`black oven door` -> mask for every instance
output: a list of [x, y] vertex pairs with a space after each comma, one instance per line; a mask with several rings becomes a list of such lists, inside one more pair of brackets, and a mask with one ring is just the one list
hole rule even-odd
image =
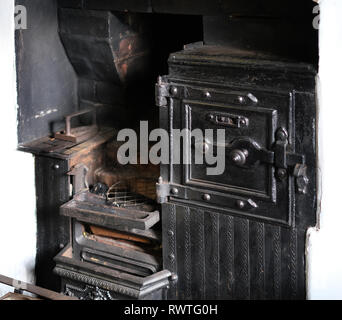
[[213, 87], [189, 83], [180, 83], [170, 80], [166, 87], [170, 94], [167, 105], [161, 112], [161, 121], [169, 130], [171, 152], [169, 170], [169, 175], [163, 173], [163, 180], [169, 182], [169, 195], [171, 200], [188, 203], [227, 212], [290, 226], [294, 218], [295, 192], [304, 194], [309, 183], [306, 173], [305, 156], [295, 152], [296, 135], [294, 114], [294, 92], [251, 92], [222, 87]]

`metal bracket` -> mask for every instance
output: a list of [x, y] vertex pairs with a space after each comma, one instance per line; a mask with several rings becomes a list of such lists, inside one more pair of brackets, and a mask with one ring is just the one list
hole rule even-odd
[[74, 177], [74, 185], [73, 183], [74, 194], [77, 194], [90, 188], [89, 187], [87, 180], [87, 175], [89, 170], [88, 167], [81, 163], [74, 166], [67, 174]]
[[274, 150], [275, 156], [275, 166], [278, 170], [277, 169], [277, 174], [278, 178], [282, 180], [287, 176], [289, 167], [293, 168], [292, 175], [296, 178], [296, 182], [297, 192], [301, 194], [306, 194], [309, 181], [307, 174], [307, 167], [305, 164], [305, 156], [303, 155], [292, 153], [287, 152], [288, 140], [288, 136], [287, 131], [283, 128], [279, 128], [276, 134], [277, 140], [275, 144]]
[[163, 77], [159, 77], [157, 83], [155, 87], [156, 105], [159, 107], [167, 107], [168, 105], [168, 98], [180, 98], [184, 96], [184, 87], [177, 85], [173, 85], [163, 81]]
[[302, 164], [297, 164], [294, 169], [293, 174], [296, 178], [296, 182], [297, 192], [301, 194], [306, 194], [307, 192], [307, 187], [309, 183], [309, 180], [307, 176], [307, 166]]
[[168, 197], [171, 195], [170, 190], [170, 185], [168, 182], [164, 182], [162, 178], [163, 177], [159, 177], [158, 183], [156, 184], [157, 202], [161, 204], [165, 203], [168, 201]]
[[249, 119], [243, 116], [233, 114], [225, 113], [218, 113], [214, 112], [216, 113], [210, 113], [206, 115], [207, 120], [214, 124], [228, 127], [233, 128], [241, 128], [248, 127], [249, 123]]
[[159, 77], [158, 80], [157, 85], [156, 83], [155, 89], [156, 105], [159, 107], [166, 107], [168, 104], [168, 99], [166, 98], [170, 97], [170, 87], [168, 83], [163, 82], [163, 81], [162, 77]]
[[281, 169], [286, 169], [289, 167], [294, 167], [298, 164], [302, 164], [301, 165], [305, 164], [305, 159], [304, 155], [301, 155], [293, 153], [287, 152], [288, 140], [288, 135], [287, 131], [283, 128], [281, 128], [277, 130], [276, 135], [276, 140], [274, 148], [275, 161], [274, 164], [276, 168]]

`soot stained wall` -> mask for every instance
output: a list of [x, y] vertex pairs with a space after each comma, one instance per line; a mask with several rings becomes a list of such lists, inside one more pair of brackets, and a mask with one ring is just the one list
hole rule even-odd
[[57, 5], [55, 0], [19, 0], [15, 3], [25, 6], [27, 10], [27, 30], [16, 30], [17, 69], [18, 103], [19, 107], [18, 114], [18, 143], [24, 143], [48, 135], [53, 131], [60, 130], [63, 126], [63, 120], [64, 116], [77, 110], [77, 79], [74, 71], [66, 55], [58, 34]]

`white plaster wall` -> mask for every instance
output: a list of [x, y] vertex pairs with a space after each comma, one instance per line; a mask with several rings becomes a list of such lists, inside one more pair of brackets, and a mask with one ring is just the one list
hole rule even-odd
[[320, 230], [310, 230], [308, 240], [308, 299], [342, 299], [342, 170], [341, 166], [342, 158], [342, 50], [342, 0], [320, 0], [320, 28], [319, 32], [320, 38], [319, 42], [320, 48], [319, 79], [320, 78], [319, 96], [320, 116], [319, 123], [320, 171], [322, 175], [322, 188]]
[[[16, 93], [15, 57], [14, 40], [14, 0], [0, 0], [0, 7], [0, 130], [0, 273], [23, 281], [34, 282], [34, 269], [36, 246], [35, 190], [34, 185], [34, 164], [32, 155], [16, 151], [17, 143], [17, 116]], [[8, 292], [10, 288], [0, 285], [0, 296]]]

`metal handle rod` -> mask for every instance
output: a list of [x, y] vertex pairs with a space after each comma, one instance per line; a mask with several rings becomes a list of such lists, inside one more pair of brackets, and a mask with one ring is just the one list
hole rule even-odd
[[76, 112], [72, 114], [66, 116], [65, 119], [66, 135], [70, 135], [71, 133], [71, 119], [78, 116], [89, 113], [93, 112], [93, 117], [92, 122], [93, 120], [93, 125], [97, 124], [96, 123], [96, 110], [92, 108], [91, 109], [87, 109]]
[[0, 275], [0, 283], [2, 283], [9, 286], [14, 287], [15, 290], [29, 292], [37, 295], [38, 296], [51, 300], [79, 300], [75, 297], [71, 297], [46, 289], [27, 283], [13, 279], [14, 278], [7, 277], [3, 275]]

